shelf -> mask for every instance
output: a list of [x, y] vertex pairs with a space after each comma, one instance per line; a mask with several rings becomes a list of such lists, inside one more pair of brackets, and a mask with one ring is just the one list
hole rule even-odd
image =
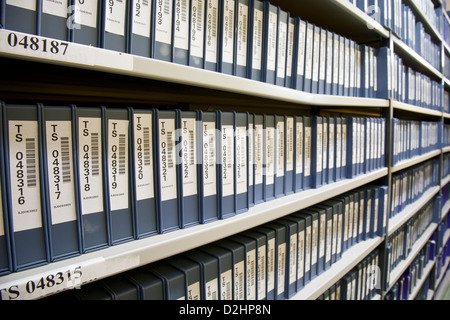
[[[395, 51], [399, 50], [400, 52], [399, 56], [405, 61], [409, 64], [414, 64], [414, 69], [420, 72], [434, 77], [440, 79], [444, 78], [443, 77], [442, 73], [434, 67], [419, 54], [415, 50], [411, 48], [396, 36], [393, 36], [394, 50]], [[417, 66], [417, 63], [421, 65]]]
[[440, 111], [429, 109], [422, 107], [416, 106], [409, 104], [393, 100], [392, 103], [394, 109], [399, 110], [405, 111], [418, 114], [423, 115], [438, 117], [442, 117], [442, 112]]
[[441, 191], [439, 186], [435, 186], [426, 191], [418, 200], [413, 203], [409, 204], [402, 212], [391, 218], [388, 222], [388, 233], [387, 231], [388, 236], [395, 232], [395, 231], [405, 223], [429, 201], [437, 194]]
[[401, 161], [391, 167], [391, 172], [393, 173], [397, 172], [414, 165], [425, 161], [434, 157], [440, 154], [441, 154], [441, 149], [437, 149], [437, 150], [432, 151], [425, 154]]
[[423, 284], [424, 284], [435, 265], [435, 261], [429, 261], [424, 269], [422, 273], [422, 276], [416, 284], [409, 296], [408, 300], [414, 300], [421, 289]]
[[450, 285], [450, 272], [448, 272], [448, 268], [450, 264], [450, 258], [447, 258], [447, 259], [446, 263], [444, 267], [442, 267], [442, 273], [439, 277], [435, 282], [436, 283], [435, 288], [436, 288], [434, 294], [433, 299], [436, 300], [441, 300], [445, 294]]
[[387, 288], [387, 292], [393, 286], [403, 273], [408, 267], [422, 248], [426, 243], [434, 232], [435, 232], [437, 225], [436, 223], [431, 223], [428, 227], [414, 244], [410, 252], [407, 257], [403, 260], [391, 271], [389, 281], [389, 288]]
[[[314, 94], [244, 78], [192, 67], [103, 49], [74, 43], [67, 43], [65, 52], [61, 49], [57, 55], [49, 52], [36, 52], [19, 46], [11, 47], [7, 39], [11, 31], [7, 30], [0, 30], [0, 57], [11, 58], [18, 58], [34, 62], [54, 64], [67, 67], [85, 69], [140, 78], [148, 79], [206, 89], [210, 89], [232, 93], [250, 97], [255, 97], [296, 104], [316, 106], [374, 107], [389, 108], [389, 101], [384, 99], [361, 98], [357, 97], [324, 95]], [[41, 43], [45, 39], [51, 42], [50, 38], [37, 37]], [[20, 37], [26, 35], [18, 32], [12, 32]]]
[[359, 42], [363, 43], [374, 42], [389, 38], [389, 31], [383, 26], [361, 10], [355, 5], [346, 0], [325, 0], [303, 1], [272, 0], [271, 3], [278, 5], [292, 14], [313, 23]]
[[[13, 286], [17, 286], [21, 294], [19, 298], [24, 299], [34, 299], [52, 294], [58, 291], [106, 277], [163, 259], [255, 227], [297, 211], [319, 203], [343, 193], [364, 185], [385, 176], [387, 172], [387, 167], [352, 179], [347, 179], [315, 189], [311, 189], [259, 204], [253, 207], [247, 212], [227, 219], [159, 235], [114, 246], [98, 251], [81, 255], [71, 259], [53, 263], [40, 267], [10, 274], [2, 277], [2, 284], [0, 284], [0, 294], [5, 295], [4, 290]], [[78, 266], [83, 275], [79, 282], [65, 281], [57, 287], [47, 288], [41, 292], [30, 294], [26, 292], [26, 286], [29, 281], [34, 281], [38, 282], [40, 278], [69, 270], [73, 273]]]
[[382, 243], [385, 239], [378, 237], [380, 238], [371, 239], [357, 244], [345, 252], [340, 260], [331, 266], [332, 267], [322, 274], [318, 276], [309, 283], [300, 291], [297, 294], [290, 298], [290, 300], [315, 300], [327, 289], [348, 273], [350, 271], [370, 253]]
[[440, 41], [442, 41], [442, 37], [439, 32], [435, 27], [422, 12], [416, 4], [416, 0], [408, 0], [406, 1], [410, 6], [413, 11], [417, 19], [417, 20], [421, 21], [426, 29], [428, 29], [427, 32], [431, 32], [431, 36], [439, 40]]

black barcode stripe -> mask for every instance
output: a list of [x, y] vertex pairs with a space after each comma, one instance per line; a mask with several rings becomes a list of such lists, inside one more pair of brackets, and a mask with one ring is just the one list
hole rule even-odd
[[181, 20], [184, 21], [182, 22], [187, 21], [187, 1], [185, 0], [183, 0], [181, 6]]
[[70, 161], [70, 154], [69, 137], [61, 137], [61, 152], [62, 172], [62, 177], [63, 183], [70, 182], [71, 182]]
[[169, 168], [173, 168], [174, 164], [173, 159], [173, 147], [172, 132], [167, 132], [167, 154], [168, 166]]
[[99, 133], [91, 133], [91, 146], [92, 170], [92, 175], [97, 177], [100, 173], [99, 166]]
[[246, 153], [247, 149], [246, 142], [246, 137], [244, 134], [241, 138], [241, 139], [240, 162], [241, 166], [246, 166]]
[[119, 175], [127, 174], [126, 173], [126, 135], [124, 134], [119, 134]]
[[232, 136], [227, 136], [227, 151], [228, 149], [227, 158], [227, 168], [229, 168], [231, 169], [233, 165], [233, 162], [231, 150], [232, 150], [233, 146]]
[[143, 137], [144, 157], [144, 166], [148, 166], [151, 165], [151, 161], [150, 142], [150, 128], [148, 127], [144, 127], [143, 130]]
[[197, 10], [197, 31], [201, 32], [203, 27], [203, 19], [202, 21], [203, 13], [203, 0], [199, 0], [198, 3], [199, 4]]
[[25, 139], [26, 145], [26, 161], [27, 183], [27, 187], [36, 187], [37, 183], [36, 168], [36, 149], [35, 138], [27, 138]]
[[230, 300], [232, 299], [231, 294], [232, 291], [231, 286], [231, 282], [227, 282], [226, 287], [226, 300]]
[[217, 8], [215, 7], [213, 8], [212, 21], [212, 37], [216, 37], [217, 35]]
[[214, 135], [210, 135], [209, 138], [209, 166], [212, 167], [215, 165], [215, 160], [216, 162], [215, 155], [215, 142]]
[[170, 1], [166, 0], [164, 2], [164, 8], [163, 6], [164, 14], [169, 15], [170, 13]]
[[189, 133], [189, 154], [190, 158], [189, 163], [190, 165], [194, 165], [194, 150], [195, 152], [194, 143], [195, 143], [194, 138], [194, 131], [190, 130]]

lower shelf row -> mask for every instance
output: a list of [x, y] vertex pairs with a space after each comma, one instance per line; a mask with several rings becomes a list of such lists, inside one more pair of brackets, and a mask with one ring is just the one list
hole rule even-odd
[[97, 300], [111, 299], [142, 300], [281, 300], [290, 298], [341, 259], [344, 252], [361, 242], [382, 236], [385, 232], [386, 202], [387, 187], [383, 186], [368, 185], [321, 203], [232, 236], [200, 247], [111, 277], [86, 284], [78, 288], [53, 295], [44, 299], [68, 299]]

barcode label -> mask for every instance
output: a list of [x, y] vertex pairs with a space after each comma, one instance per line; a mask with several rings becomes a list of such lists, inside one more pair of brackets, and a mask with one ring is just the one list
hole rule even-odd
[[156, 6], [155, 19], [156, 17], [155, 26], [155, 37], [156, 41], [167, 44], [171, 44], [172, 38], [172, 9], [171, 0], [154, 0], [157, 1]]
[[148, 166], [151, 165], [151, 159], [150, 140], [150, 128], [148, 127], [144, 127], [143, 130], [143, 137], [144, 157], [144, 166]]
[[231, 300], [233, 299], [232, 282], [232, 271], [231, 269], [227, 271], [226, 271], [221, 274], [221, 300]]
[[222, 14], [224, 18], [222, 27], [223, 31], [223, 37], [222, 42], [223, 40], [222, 53], [221, 51], [223, 62], [228, 63], [233, 63], [234, 45], [234, 31], [235, 1], [233, 0], [224, 0], [224, 5]]
[[296, 124], [296, 174], [301, 174], [303, 171], [303, 137], [303, 121], [298, 121]]
[[109, 1], [105, 3], [106, 8], [105, 9], [106, 14], [105, 17], [105, 31], [116, 34], [124, 37], [125, 32], [126, 8], [126, 2], [121, 0], [116, 0], [114, 1]]
[[210, 281], [205, 284], [206, 290], [206, 295], [205, 293], [206, 299], [207, 300], [218, 300], [218, 279], [216, 278]]
[[120, 134], [119, 137], [119, 174], [121, 175], [126, 174], [126, 138], [125, 134]]
[[103, 188], [101, 158], [101, 154], [99, 151], [101, 147], [100, 142], [101, 122], [101, 118], [87, 118], [79, 117], [79, 129], [78, 136], [79, 146], [78, 150], [79, 176], [82, 204], [82, 214], [89, 214], [103, 211]]
[[276, 146], [277, 152], [276, 156], [277, 164], [277, 177], [283, 177], [285, 169], [284, 170], [285, 156], [285, 125], [284, 121], [278, 121], [276, 130], [277, 142]]
[[109, 119], [108, 122], [108, 162], [110, 202], [111, 210], [119, 210], [128, 208], [129, 197], [129, 177], [127, 167], [128, 169], [128, 143], [129, 121], [125, 120]]
[[196, 120], [193, 118], [184, 118], [181, 120], [182, 126], [182, 165], [183, 187], [183, 196], [189, 196], [197, 194], [197, 183], [196, 148], [196, 136], [195, 132], [196, 128]]
[[25, 139], [26, 143], [26, 171], [27, 183], [27, 187], [35, 187], [36, 185], [36, 143], [35, 138], [27, 138]]
[[175, 0], [174, 11], [174, 47], [184, 50], [188, 50], [189, 39], [189, 29], [188, 25], [189, 25], [187, 17], [188, 3], [186, 0]]
[[62, 177], [63, 183], [70, 182], [71, 182], [71, 174], [70, 151], [71, 145], [70, 147], [69, 137], [61, 137], [61, 152], [62, 172]]
[[264, 161], [265, 169], [264, 173], [266, 177], [266, 184], [273, 184], [274, 182], [275, 163], [274, 160], [275, 154], [274, 156], [275, 150], [275, 130], [272, 126], [271, 128], [266, 128], [265, 147], [265, 157]]
[[41, 206], [40, 198], [39, 177], [35, 169], [39, 167], [39, 160], [36, 156], [36, 145], [38, 134], [38, 125], [37, 121], [9, 121], [9, 159], [11, 190], [11, 199], [13, 218], [13, 226], [14, 232], [27, 230], [42, 227]]
[[174, 146], [173, 133], [175, 130], [175, 119], [159, 119], [159, 164], [160, 170], [161, 192], [161, 199], [162, 201], [174, 199], [177, 197], [177, 180], [176, 169], [173, 162], [175, 149]]
[[150, 36], [151, 12], [151, 5], [150, 1], [146, 0], [133, 0], [132, 30], [133, 34], [137, 34], [138, 35], [149, 38]]
[[255, 127], [255, 174], [254, 181], [255, 185], [260, 184], [263, 182], [263, 169], [264, 171], [263, 164], [264, 151], [263, 144], [264, 139], [263, 134], [263, 126], [259, 124], [256, 124]]
[[152, 114], [148, 113], [137, 114], [137, 112], [134, 116], [134, 156], [137, 200], [141, 200], [155, 197], [154, 196], [154, 188], [153, 179], [154, 175], [152, 161], [153, 148], [152, 147]]
[[248, 174], [247, 173], [247, 132], [246, 127], [237, 127], [236, 130], [236, 179], [237, 187], [236, 194], [246, 193], [248, 188], [247, 185]]
[[248, 26], [247, 28], [248, 20], [248, 5], [242, 4], [244, 3], [239, 3], [238, 8], [238, 16], [237, 27], [238, 29], [236, 47], [237, 45], [236, 52], [237, 50], [236, 59], [236, 63], [241, 66], [246, 66], [247, 62], [247, 43], [248, 39], [247, 32]]
[[235, 293], [234, 300], [244, 300], [245, 298], [245, 280], [244, 282], [245, 274], [245, 266], [244, 261], [243, 261], [236, 263], [234, 266], [234, 273]]
[[73, 169], [72, 150], [72, 138], [71, 134], [72, 126], [71, 121], [47, 121], [46, 126], [47, 170], [48, 174], [47, 178], [50, 198], [50, 208], [52, 224], [56, 224], [76, 220], [75, 196], [74, 185], [72, 182]]
[[254, 9], [253, 24], [253, 41], [252, 64], [252, 68], [256, 70], [261, 70], [262, 62], [262, 36], [263, 32], [262, 28], [263, 24], [263, 11], [256, 9]]
[[217, 46], [218, 38], [217, 34], [218, 22], [218, 0], [207, 0], [206, 20], [205, 44], [206, 49], [205, 52], [205, 61], [212, 63], [217, 63]]
[[173, 150], [174, 152], [173, 136], [173, 132], [167, 132], [167, 141], [168, 139], [167, 148], [167, 161], [169, 169], [174, 167], [174, 157]]
[[99, 176], [100, 174], [100, 159], [99, 146], [100, 142], [99, 137], [99, 133], [97, 132], [92, 132], [91, 135], [91, 146], [92, 166], [92, 175], [95, 176]]
[[203, 122], [203, 162], [204, 196], [216, 195], [216, 187], [217, 189], [216, 180], [216, 137], [215, 122]]
[[192, 0], [191, 28], [191, 32], [190, 41], [191, 39], [190, 48], [190, 55], [197, 57], [203, 57], [204, 31], [203, 33], [204, 17], [204, 0]]
[[221, 156], [222, 162], [222, 184], [223, 192], [222, 196], [228, 196], [234, 194], [234, 147], [234, 126], [222, 126], [222, 151]]

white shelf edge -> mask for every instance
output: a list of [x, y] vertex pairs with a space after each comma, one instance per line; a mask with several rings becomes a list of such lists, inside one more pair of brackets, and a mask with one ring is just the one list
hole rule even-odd
[[334, 0], [334, 2], [344, 9], [349, 13], [360, 20], [368, 26], [366, 27], [376, 31], [379, 35], [385, 38], [389, 38], [389, 31], [382, 25], [364, 12], [357, 7], [356, 4], [352, 4], [347, 0]]
[[391, 167], [391, 172], [394, 173], [400, 171], [404, 169], [432, 158], [440, 154], [441, 154], [442, 150], [441, 149], [437, 149], [422, 155], [416, 156], [412, 158], [401, 161], [392, 166]]
[[[323, 106], [368, 107], [389, 107], [389, 101], [385, 99], [368, 98], [314, 94], [258, 81], [202, 69], [119, 52], [68, 42], [66, 55], [37, 52], [24, 49], [20, 46], [10, 47], [7, 42], [7, 37], [11, 32], [21, 36], [28, 35], [23, 33], [8, 30], [0, 29], [0, 56], [25, 59], [37, 62], [50, 63], [65, 66], [119, 74], [193, 86], [270, 99], [299, 104]], [[47, 38], [35, 36], [41, 41]]]
[[288, 300], [313, 300], [318, 298], [326, 290], [349, 272], [371, 252], [384, 241], [385, 238], [379, 237], [372, 239], [357, 244], [348, 250], [343, 254], [341, 259], [331, 266], [331, 268], [315, 278], [302, 289]]
[[423, 21], [432, 31], [434, 34], [433, 36], [437, 38], [438, 38], [442, 43], [443, 39], [440, 33], [436, 28], [434, 25], [433, 26], [426, 15], [425, 17], [425, 15], [416, 4], [416, 0], [409, 0], [408, 3], [414, 8], [415, 14], [417, 13]]
[[169, 257], [255, 227], [332, 198], [338, 195], [369, 183], [387, 175], [387, 167], [352, 179], [347, 179], [323, 186], [320, 188], [307, 190], [256, 205], [247, 212], [230, 218], [154, 236], [145, 239], [135, 240], [94, 252], [85, 254], [69, 259], [52, 263], [39, 267], [9, 274], [0, 278], [0, 294], [6, 289], [12, 286], [18, 286], [23, 294], [22, 299], [34, 299], [55, 293], [59, 291], [73, 287], [74, 283], [69, 283], [67, 287], [51, 288], [43, 294], [26, 294], [25, 287], [28, 280], [38, 280], [43, 276], [74, 269], [79, 266], [83, 272], [83, 276], [79, 285], [110, 276]]
[[426, 115], [441, 117], [443, 113], [440, 111], [429, 109], [422, 107], [417, 106], [406, 103], [393, 100], [392, 102], [394, 109], [402, 110]]
[[446, 288], [450, 285], [450, 272], [448, 272], [448, 267], [450, 264], [450, 258], [447, 258], [445, 265], [442, 269], [442, 273], [439, 277], [435, 282], [436, 289], [434, 297], [439, 297], [439, 298], [434, 300], [440, 300], [445, 293], [446, 292]]
[[388, 232], [388, 236], [393, 233], [407, 221], [441, 190], [439, 186], [435, 186], [426, 191], [418, 200], [413, 203], [409, 204], [403, 211], [395, 216], [389, 220], [388, 225], [389, 227]]
[[403, 260], [390, 272], [389, 283], [389, 287], [387, 291], [389, 291], [413, 260], [419, 252], [429, 239], [433, 233], [436, 229], [437, 225], [436, 223], [431, 223], [428, 227], [414, 244], [412, 248], [407, 257]]
[[417, 62], [427, 69], [430, 72], [440, 79], [444, 78], [443, 77], [443, 74], [438, 70], [430, 63], [426, 60], [419, 54], [413, 49], [411, 48], [399, 38], [397, 36], [393, 36], [393, 41], [394, 45], [399, 47], [400, 48], [407, 54]]
[[449, 175], [445, 177], [441, 180], [441, 188], [442, 188], [450, 182], [450, 175]]

